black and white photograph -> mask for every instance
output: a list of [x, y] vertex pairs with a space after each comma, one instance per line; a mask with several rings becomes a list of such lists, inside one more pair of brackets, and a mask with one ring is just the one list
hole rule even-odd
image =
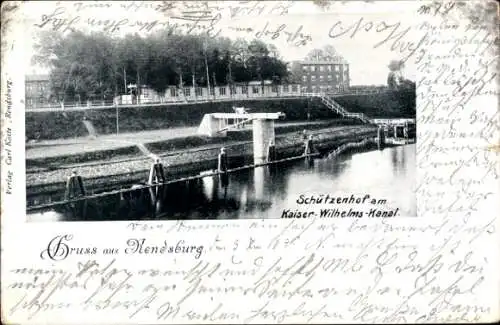
[[[367, 17], [356, 18], [327, 11], [305, 17], [299, 24], [287, 12], [311, 3], [281, 2], [265, 5], [259, 2], [173, 2], [150, 3], [152, 12], [170, 17], [167, 21], [105, 20], [99, 17], [99, 2], [45, 2], [39, 5], [49, 12], [36, 22], [32, 37], [27, 42], [32, 50], [25, 78], [26, 211], [28, 221], [92, 221], [281, 218], [391, 218], [416, 216], [415, 180], [416, 132], [416, 87], [414, 58], [384, 46], [373, 46], [369, 29], [388, 36], [404, 32], [398, 25], [378, 25]], [[276, 21], [257, 21], [254, 14], [268, 11], [277, 16]], [[117, 11], [126, 11], [145, 3], [114, 3]], [[77, 13], [85, 8], [96, 12], [95, 18], [81, 19]]]
[[303, 1], [208, 1], [5, 1], [1, 3], [1, 169], [1, 323], [9, 324], [381, 324], [498, 323], [500, 312], [498, 282], [500, 255], [499, 185], [498, 4], [492, 1], [317, 0]]

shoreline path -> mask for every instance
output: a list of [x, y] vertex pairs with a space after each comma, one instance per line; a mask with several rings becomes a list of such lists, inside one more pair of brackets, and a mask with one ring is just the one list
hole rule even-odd
[[[32, 159], [73, 155], [80, 154], [84, 152], [88, 152], [117, 149], [134, 145], [138, 146], [147, 143], [155, 142], [197, 135], [197, 127], [177, 127], [167, 129], [142, 131], [136, 132], [125, 132], [118, 135], [114, 134], [100, 135], [96, 138], [84, 137], [48, 140], [42, 140], [35, 143], [26, 143], [26, 159]], [[330, 121], [326, 120], [325, 121], [293, 122], [281, 123], [276, 124], [276, 128], [291, 126], [300, 126], [317, 125], [322, 123], [326, 124]]]

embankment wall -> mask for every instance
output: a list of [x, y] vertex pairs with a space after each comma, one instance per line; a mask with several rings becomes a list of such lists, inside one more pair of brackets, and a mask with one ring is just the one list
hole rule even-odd
[[[311, 119], [331, 119], [339, 116], [323, 104], [319, 98], [290, 98], [283, 99], [219, 102], [176, 105], [129, 107], [119, 107], [118, 111], [120, 132], [132, 132], [148, 130], [165, 129], [170, 127], [189, 126], [198, 126], [204, 114], [219, 112], [232, 112], [232, 106], [243, 106], [251, 108], [251, 112], [285, 112], [287, 121], [294, 121], [307, 120], [309, 111]], [[26, 136], [28, 140], [58, 139], [88, 136], [88, 132], [82, 121], [86, 119], [91, 121], [98, 134], [111, 134], [116, 132], [116, 121], [117, 111], [114, 107], [104, 109], [93, 109], [77, 111], [26, 112]], [[359, 95], [336, 97], [337, 101], [349, 111], [364, 113], [368, 116], [382, 118], [415, 117], [415, 93], [410, 91], [395, 91], [381, 94]]]

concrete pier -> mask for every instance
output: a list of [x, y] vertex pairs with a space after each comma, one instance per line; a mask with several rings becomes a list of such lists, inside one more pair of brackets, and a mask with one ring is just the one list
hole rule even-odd
[[254, 160], [254, 164], [264, 163], [267, 162], [268, 150], [271, 143], [274, 143], [275, 137], [274, 120], [266, 119], [253, 119], [253, 144]]
[[377, 134], [377, 142], [378, 148], [379, 150], [383, 150], [385, 145], [385, 140], [386, 136], [385, 131], [383, 126], [379, 126]]

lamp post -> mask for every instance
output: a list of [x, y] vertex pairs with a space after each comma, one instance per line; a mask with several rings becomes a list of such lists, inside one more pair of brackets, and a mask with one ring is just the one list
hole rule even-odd
[[[203, 48], [204, 50], [204, 57], [206, 72], [207, 84], [208, 94], [208, 98], [210, 98], [210, 90], [211, 88], [210, 83], [210, 79], [208, 63], [207, 54], [208, 45], [206, 40], [205, 39]], [[215, 90], [214, 92], [214, 97], [215, 95]]]
[[116, 123], [116, 133], [118, 136], [119, 132], [119, 110], [118, 106], [115, 101], [114, 103], [115, 107]]

